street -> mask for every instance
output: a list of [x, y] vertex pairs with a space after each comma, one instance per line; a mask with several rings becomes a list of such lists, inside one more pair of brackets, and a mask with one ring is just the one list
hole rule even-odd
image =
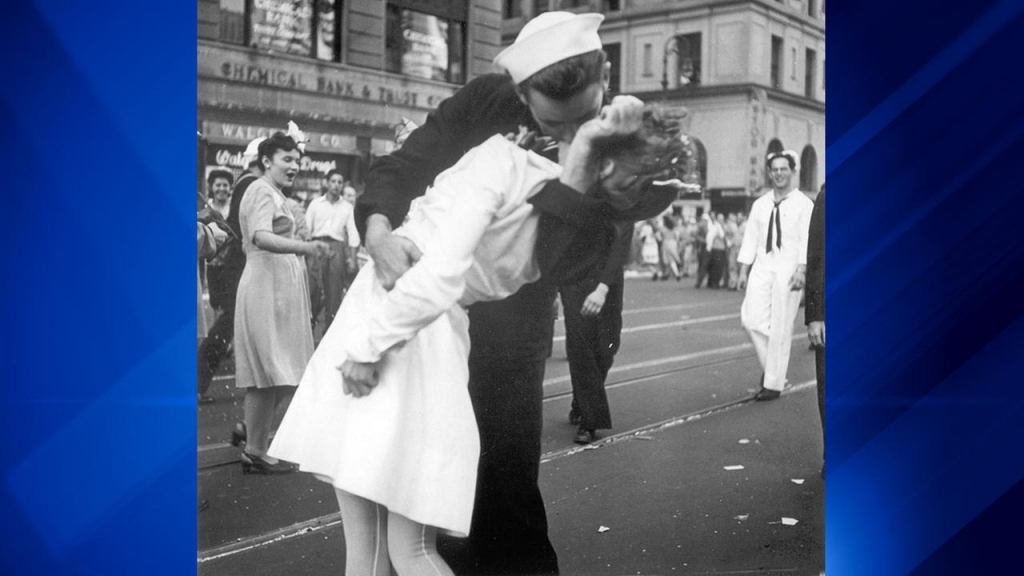
[[[615, 429], [598, 432], [598, 442], [586, 447], [572, 443], [575, 428], [567, 422], [571, 392], [561, 322], [556, 323], [556, 338], [545, 381], [543, 450], [540, 485], [546, 501], [550, 532], [564, 574], [819, 574], [824, 564], [824, 487], [820, 474], [822, 445], [813, 382], [815, 360], [800, 326], [795, 332], [787, 393], [775, 402], [755, 403], [748, 400], [758, 387], [760, 367], [739, 321], [740, 292], [692, 288], [692, 280], [653, 282], [645, 277], [626, 280], [623, 340], [607, 385]], [[308, 475], [243, 476], [237, 462], [237, 450], [226, 443], [233, 424], [241, 419], [243, 395], [226, 372], [210, 388], [217, 402], [198, 408], [198, 491], [211, 505], [199, 515], [198, 546], [199, 574], [210, 576], [342, 573], [344, 564], [344, 542], [332, 488]]]

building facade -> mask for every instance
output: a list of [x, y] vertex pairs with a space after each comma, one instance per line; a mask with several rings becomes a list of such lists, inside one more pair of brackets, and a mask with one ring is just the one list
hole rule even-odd
[[721, 212], [747, 211], [752, 201], [766, 190], [767, 178], [764, 162], [768, 152], [791, 148], [801, 156], [797, 176], [800, 189], [814, 196], [824, 179], [825, 111], [824, 73], [825, 41], [824, 1], [816, 0], [502, 0], [502, 43], [508, 46], [528, 19], [547, 10], [603, 13], [607, 17], [599, 30], [612, 67], [612, 91], [688, 109], [687, 128], [694, 146], [692, 182], [702, 185], [703, 193], [682, 195], [679, 205], [690, 210], [699, 204]]
[[341, 169], [360, 191], [370, 160], [393, 150], [395, 130], [406, 119], [419, 124], [433, 108], [471, 78], [492, 71], [491, 61], [500, 49], [501, 0], [198, 0], [197, 123], [206, 143], [200, 172], [224, 166], [240, 173], [242, 152], [250, 140], [286, 129], [289, 120], [295, 121], [310, 139], [295, 190], [319, 191], [323, 176], [331, 169]]

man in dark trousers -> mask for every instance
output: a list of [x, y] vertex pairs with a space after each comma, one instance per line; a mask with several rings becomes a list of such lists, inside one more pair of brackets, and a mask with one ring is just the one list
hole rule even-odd
[[[807, 254], [805, 308], [805, 323], [807, 327], [809, 340], [815, 351], [818, 405], [822, 430], [823, 445], [825, 434], [825, 188], [823, 184], [821, 190], [817, 197], [810, 219]], [[824, 464], [821, 473], [824, 475]]]
[[[357, 199], [356, 222], [381, 282], [387, 289], [421, 256], [415, 246], [390, 231], [404, 219], [411, 201], [422, 194], [437, 174], [456, 163], [464, 152], [493, 135], [536, 131], [565, 144], [572, 141], [580, 125], [602, 112], [609, 75], [597, 30], [603, 15], [547, 12], [528, 22], [511, 47], [501, 52], [494, 62], [508, 74], [476, 77], [429, 115], [424, 124], [413, 131], [399, 150], [374, 162], [367, 176], [365, 192]], [[541, 279], [502, 301], [477, 303], [469, 308], [471, 348], [469, 388], [481, 438], [481, 453], [471, 534], [466, 542], [441, 549], [453, 569], [460, 574], [558, 574], [557, 557], [548, 537], [543, 500], [538, 486], [544, 369], [552, 338], [552, 306], [557, 287]], [[592, 163], [584, 169], [564, 172], [559, 180], [550, 182], [530, 200], [535, 208], [577, 227], [596, 222], [608, 207], [601, 200], [579, 194], [596, 183], [597, 172]], [[638, 126], [643, 104], [629, 97], [617, 97], [608, 109], [626, 125]]]
[[565, 313], [566, 344], [573, 394], [569, 422], [578, 426], [574, 442], [587, 445], [596, 439], [596, 430], [612, 428], [611, 416], [605, 386], [606, 379], [620, 344], [622, 321], [624, 274], [623, 268], [628, 258], [634, 225], [627, 224], [620, 231], [609, 258], [603, 267], [593, 269], [584, 281], [560, 287], [560, 294]]
[[209, 284], [211, 305], [220, 311], [220, 315], [198, 349], [197, 374], [198, 402], [202, 404], [213, 402], [214, 398], [208, 394], [214, 374], [225, 357], [233, 340], [235, 303], [238, 285], [245, 265], [246, 258], [241, 246], [241, 235], [238, 212], [241, 201], [247, 188], [263, 174], [262, 165], [255, 159], [257, 147], [264, 137], [251, 141], [243, 155], [243, 160], [249, 160], [248, 171], [240, 176], [233, 189], [227, 222], [234, 236], [218, 258], [220, 265], [210, 268]]

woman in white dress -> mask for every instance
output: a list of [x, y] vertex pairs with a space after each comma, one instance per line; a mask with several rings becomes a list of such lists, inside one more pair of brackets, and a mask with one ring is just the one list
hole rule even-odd
[[[439, 175], [426, 195], [414, 202], [405, 223], [395, 231], [419, 246], [423, 256], [388, 292], [379, 284], [372, 263], [361, 269], [333, 322], [313, 356], [269, 451], [272, 456], [292, 462], [335, 487], [344, 523], [349, 573], [357, 566], [387, 574], [388, 556], [400, 575], [426, 568], [448, 570], [434, 546], [437, 529], [464, 536], [468, 534], [473, 506], [480, 441], [467, 388], [469, 340], [466, 306], [478, 301], [504, 299], [541, 275], [533, 254], [539, 218], [527, 200], [561, 172], [560, 166], [497, 135], [467, 153], [456, 165]], [[600, 159], [599, 182], [594, 191], [614, 210], [626, 210], [656, 195], [658, 200], [646, 217], [659, 212], [675, 197], [648, 184], [672, 169], [683, 150], [676, 118], [665, 119], [659, 112], [645, 109], [642, 130], [594, 142], [593, 155]], [[570, 149], [569, 159], [581, 154]]]

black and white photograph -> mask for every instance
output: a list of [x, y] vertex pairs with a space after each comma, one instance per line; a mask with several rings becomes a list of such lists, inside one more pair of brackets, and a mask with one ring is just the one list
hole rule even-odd
[[197, 564], [199, 576], [320, 575], [352, 576], [825, 574], [825, 6], [819, 0], [197, 0]]

